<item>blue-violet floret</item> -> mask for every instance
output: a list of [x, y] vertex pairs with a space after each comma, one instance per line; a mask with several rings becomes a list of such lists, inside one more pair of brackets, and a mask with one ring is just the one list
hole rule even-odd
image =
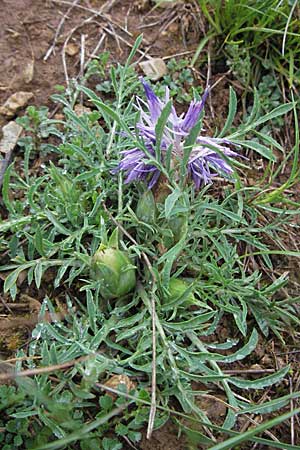
[[[149, 155], [155, 156], [156, 130], [157, 122], [164, 108], [169, 101], [169, 91], [167, 87], [164, 101], [157, 97], [147, 82], [142, 77], [141, 81], [143, 85], [147, 101], [147, 103], [137, 97], [137, 108], [140, 113], [140, 117], [136, 127], [137, 138], [142, 138], [148, 154], [140, 148], [135, 148], [122, 151], [122, 159], [114, 172], [122, 171], [126, 174], [125, 183], [129, 183], [133, 181], [146, 181], [150, 190], [156, 184], [160, 176], [160, 171], [149, 159]], [[225, 139], [208, 137], [199, 135], [190, 153], [187, 165], [187, 173], [192, 180], [197, 190], [203, 185], [211, 183], [213, 178], [219, 174], [229, 176], [234, 172], [227, 160], [238, 155], [236, 152], [230, 149], [231, 142]], [[182, 159], [185, 139], [199, 121], [210, 89], [206, 89], [200, 101], [192, 101], [186, 113], [178, 116], [173, 105], [161, 139], [161, 161], [163, 165], [165, 152], [171, 147], [174, 160]]]

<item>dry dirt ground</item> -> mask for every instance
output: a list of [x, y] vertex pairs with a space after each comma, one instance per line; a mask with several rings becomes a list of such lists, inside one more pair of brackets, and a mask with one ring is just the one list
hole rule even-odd
[[[97, 54], [107, 49], [111, 52], [112, 62], [124, 60], [132, 43], [141, 32], [145, 35], [141, 49], [152, 56], [167, 56], [179, 53], [189, 53], [196, 49], [201, 28], [201, 21], [195, 25], [195, 16], [190, 5], [178, 5], [178, 7], [151, 11], [150, 2], [143, 0], [132, 1], [124, 0], [104, 2], [100, 0], [84, 0], [80, 1], [56, 0], [1, 0], [0, 19], [1, 26], [0, 31], [0, 105], [6, 100], [9, 95], [20, 90], [34, 93], [34, 103], [38, 105], [49, 104], [49, 97], [57, 84], [65, 84], [66, 80], [63, 65], [62, 55], [63, 45], [67, 41], [65, 60], [69, 77], [77, 77], [80, 73], [80, 61], [83, 49], [85, 62], [90, 58], [99, 41], [102, 42]], [[53, 52], [49, 50], [55, 41]]]

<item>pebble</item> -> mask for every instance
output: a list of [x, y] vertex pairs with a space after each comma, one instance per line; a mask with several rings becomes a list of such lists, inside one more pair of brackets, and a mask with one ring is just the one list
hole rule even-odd
[[7, 99], [3, 106], [0, 107], [0, 114], [9, 118], [13, 117], [16, 115], [17, 111], [23, 108], [28, 105], [29, 101], [35, 96], [32, 92], [27, 92], [21, 91], [13, 94]]

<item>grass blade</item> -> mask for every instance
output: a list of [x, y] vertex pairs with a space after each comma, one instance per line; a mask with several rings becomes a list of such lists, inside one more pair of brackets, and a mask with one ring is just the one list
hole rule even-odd
[[[292, 411], [275, 418], [269, 421], [265, 422], [258, 426], [246, 432], [234, 437], [230, 438], [225, 441], [214, 446], [209, 449], [211, 450], [229, 450], [234, 448], [235, 446], [240, 444], [249, 440], [256, 435], [265, 431], [281, 423], [286, 421], [292, 417], [300, 412], [300, 408], [299, 408]], [[300, 450], [299, 446], [292, 447], [296, 450]]]

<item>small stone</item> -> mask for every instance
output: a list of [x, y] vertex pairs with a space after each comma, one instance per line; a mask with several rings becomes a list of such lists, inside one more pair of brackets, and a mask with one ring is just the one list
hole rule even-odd
[[56, 113], [53, 118], [55, 120], [59, 122], [57, 124], [56, 122], [56, 127], [61, 131], [65, 130], [64, 129], [64, 123], [63, 123], [65, 119], [65, 118], [64, 114], [60, 113]]
[[23, 72], [23, 79], [26, 84], [30, 83], [32, 81], [34, 73], [34, 62], [33, 60], [31, 61], [25, 65]]
[[65, 51], [68, 56], [75, 56], [79, 51], [79, 47], [74, 43], [70, 43], [66, 45]]
[[15, 39], [20, 37], [20, 33], [13, 29], [9, 28], [7, 28], [6, 30], [9, 34], [10, 32], [11, 37]]
[[155, 81], [163, 77], [167, 72], [167, 67], [163, 59], [159, 58], [152, 58], [148, 60], [140, 63], [139, 65], [147, 77], [148, 76], [151, 80]]
[[13, 94], [7, 99], [3, 106], [0, 107], [0, 114], [7, 117], [13, 117], [17, 112], [19, 110], [25, 107], [34, 96], [35, 95], [31, 92], [27, 92], [21, 91]]
[[167, 29], [169, 33], [174, 33], [174, 34], [178, 32], [179, 30], [180, 25], [176, 22], [172, 22], [174, 23], [171, 23], [169, 27]]
[[74, 108], [74, 111], [78, 117], [82, 116], [84, 114], [89, 114], [93, 111], [88, 107], [86, 107], [80, 104], [76, 104]]
[[144, 11], [148, 8], [149, 8], [150, 4], [150, 0], [137, 0], [135, 3], [135, 5], [139, 11], [143, 12]]
[[2, 134], [2, 138], [0, 141], [0, 152], [5, 154], [9, 153], [13, 150], [17, 143], [23, 129], [20, 125], [13, 121], [12, 121], [7, 124], [8, 125], [3, 126], [2, 130], [3, 136]]
[[272, 367], [273, 365], [273, 360], [269, 354], [265, 354], [267, 355], [264, 355], [262, 359], [260, 361], [264, 368], [265, 367]]
[[[127, 393], [128, 393], [136, 388], [136, 384], [132, 381], [130, 379], [127, 375], [113, 375], [111, 378], [104, 383], [104, 386], [106, 386], [113, 389], [118, 390], [119, 385], [123, 385], [126, 386]], [[108, 391], [105, 393], [110, 396], [114, 399], [117, 397], [115, 393]]]
[[250, 366], [250, 370], [264, 371], [263, 370], [262, 366], [258, 365], [260, 364], [254, 364]]
[[65, 118], [64, 114], [60, 113], [56, 113], [53, 118], [56, 120], [64, 121], [65, 119]]

